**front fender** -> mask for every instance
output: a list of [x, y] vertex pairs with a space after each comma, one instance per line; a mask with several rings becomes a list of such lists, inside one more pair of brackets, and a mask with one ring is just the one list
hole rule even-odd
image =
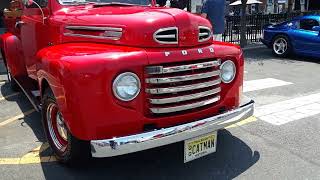
[[23, 52], [20, 39], [16, 36], [10, 33], [6, 33], [1, 36], [1, 48], [3, 51], [5, 57], [3, 58], [5, 59], [7, 64], [10, 69], [11, 74], [15, 77], [19, 77], [27, 76], [27, 72], [23, 56]]
[[[141, 102], [144, 98], [138, 97], [133, 101], [124, 104], [113, 97], [112, 88], [112, 83], [114, 79], [119, 73], [129, 71], [136, 73], [143, 80], [143, 68], [148, 62], [146, 54], [143, 49], [127, 47], [100, 44], [78, 43], [70, 44], [72, 43], [53, 46], [43, 49], [37, 54], [37, 76], [40, 83], [45, 79], [47, 81], [55, 96], [60, 110], [63, 115], [67, 125], [72, 134], [76, 137], [83, 140], [89, 140], [103, 137], [107, 138], [115, 134], [126, 134], [133, 132], [140, 132], [142, 126], [133, 118], [127, 118], [134, 116], [144, 116], [136, 112], [142, 112]], [[113, 113], [121, 115], [115, 118]], [[105, 129], [110, 129], [110, 132], [104, 132]]]

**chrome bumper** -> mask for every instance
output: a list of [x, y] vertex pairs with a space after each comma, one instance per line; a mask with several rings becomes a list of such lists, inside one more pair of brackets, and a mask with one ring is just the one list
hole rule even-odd
[[254, 103], [251, 99], [246, 99], [239, 108], [235, 109], [219, 115], [193, 122], [177, 126], [153, 131], [129, 136], [110, 139], [100, 140], [91, 140], [91, 152], [93, 157], [109, 157], [121, 155], [144, 150], [165, 145], [170, 144], [188, 139], [202, 135], [211, 132], [216, 131], [223, 128], [238, 122], [246, 119], [253, 115], [254, 109]]

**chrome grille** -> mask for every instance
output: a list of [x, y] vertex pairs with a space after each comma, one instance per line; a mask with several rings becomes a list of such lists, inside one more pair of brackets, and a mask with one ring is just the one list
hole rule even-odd
[[198, 40], [199, 42], [203, 42], [208, 40], [212, 37], [212, 33], [210, 28], [202, 26], [199, 26], [199, 33]]
[[154, 33], [153, 37], [155, 41], [161, 44], [178, 44], [178, 28], [176, 27], [170, 27], [168, 28], [164, 28], [160, 29]]
[[221, 83], [219, 65], [220, 67], [221, 61], [219, 60], [204, 60], [197, 62], [171, 64], [167, 64], [156, 66], [150, 66], [145, 68], [146, 78], [145, 80], [146, 84], [146, 90], [148, 101], [147, 101], [150, 114], [159, 115], [170, 115], [171, 113], [175, 113], [197, 108], [203, 108], [208, 105], [212, 105], [220, 100], [220, 90], [221, 92], [220, 83]]

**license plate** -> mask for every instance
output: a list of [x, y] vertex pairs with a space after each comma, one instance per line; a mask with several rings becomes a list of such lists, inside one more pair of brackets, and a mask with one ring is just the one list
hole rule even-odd
[[217, 134], [217, 132], [213, 132], [201, 136], [190, 139], [184, 141], [184, 161], [185, 163], [212, 153], [216, 152]]

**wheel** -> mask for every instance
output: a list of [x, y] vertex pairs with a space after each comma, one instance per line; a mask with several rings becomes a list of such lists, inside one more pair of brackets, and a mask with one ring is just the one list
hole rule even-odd
[[278, 35], [280, 36], [275, 37], [273, 41], [272, 48], [273, 48], [273, 52], [276, 56], [281, 57], [286, 57], [290, 54], [291, 50], [291, 45], [290, 41], [288, 37], [283, 35]]
[[65, 164], [74, 165], [78, 165], [90, 159], [91, 155], [90, 146], [88, 141], [83, 141], [78, 139], [71, 134], [66, 125], [63, 117], [59, 109], [52, 91], [49, 88], [45, 90], [42, 103], [43, 103], [42, 110], [42, 121], [47, 140], [56, 157], [58, 161]]

